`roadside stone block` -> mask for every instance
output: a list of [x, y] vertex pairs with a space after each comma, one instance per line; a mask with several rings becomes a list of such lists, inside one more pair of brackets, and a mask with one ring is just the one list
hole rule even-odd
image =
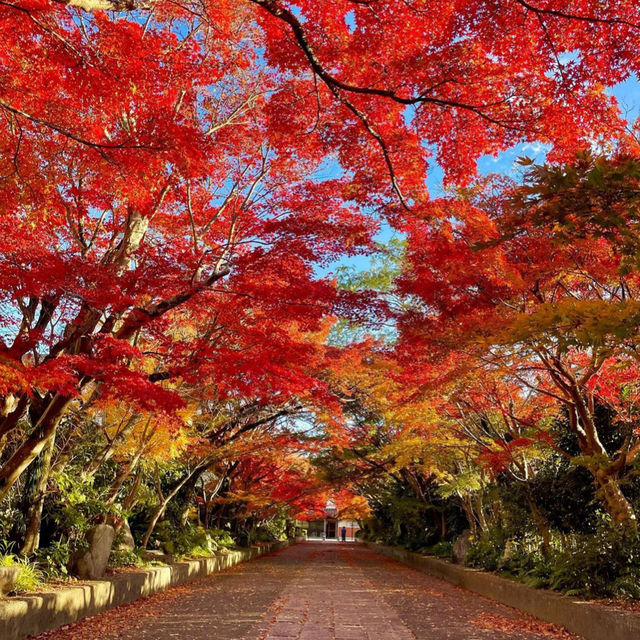
[[5, 567], [0, 567], [0, 596], [5, 595], [14, 590], [20, 571], [20, 566], [7, 566]]
[[[64, 640], [68, 632], [68, 639], [100, 640], [102, 634], [107, 634], [108, 640], [126, 637], [113, 625], [105, 625], [99, 622], [101, 613], [106, 616], [123, 614], [128, 626], [138, 622], [145, 625], [145, 631], [132, 631], [134, 640], [162, 640], [172, 636], [165, 631], [155, 636], [147, 618], [133, 615], [124, 606], [140, 598], [145, 598], [144, 603], [154, 600], [148, 597], [183, 583], [221, 571], [270, 551], [283, 548], [288, 543], [275, 543], [259, 549], [251, 548], [218, 556], [125, 573], [80, 585], [61, 588], [54, 592], [33, 594], [0, 600], [0, 640], [22, 640], [27, 637], [35, 637], [50, 630], [56, 630], [45, 634], [47, 640]], [[180, 602], [172, 608], [170, 627], [179, 629], [179, 637], [195, 640], [196, 636], [188, 632], [184, 632], [185, 620], [205, 620], [212, 615], [211, 600], [208, 596], [203, 604], [204, 617], [195, 618], [185, 615]], [[76, 631], [76, 627], [95, 623], [100, 625], [100, 631]], [[225, 595], [225, 606], [220, 608], [225, 617], [229, 609], [231, 600]], [[205, 638], [209, 640], [213, 637], [208, 628]], [[129, 606], [143, 606], [141, 601]], [[73, 623], [88, 617], [77, 625]], [[109, 631], [112, 626], [114, 630], [113, 636]]]

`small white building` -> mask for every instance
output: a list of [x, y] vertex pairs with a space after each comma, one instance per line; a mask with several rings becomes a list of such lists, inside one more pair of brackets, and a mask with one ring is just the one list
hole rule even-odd
[[342, 536], [342, 530], [345, 529], [345, 537], [346, 541], [354, 541], [356, 533], [360, 530], [360, 526], [356, 520], [339, 519], [337, 507], [333, 501], [329, 500], [324, 510], [324, 517], [319, 519], [299, 523], [301, 527], [307, 530], [307, 539], [341, 540]]

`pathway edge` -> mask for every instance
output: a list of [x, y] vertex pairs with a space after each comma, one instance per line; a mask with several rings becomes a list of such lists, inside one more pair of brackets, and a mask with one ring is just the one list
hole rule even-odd
[[258, 547], [253, 547], [205, 558], [180, 562], [169, 565], [122, 574], [81, 585], [66, 587], [56, 591], [0, 600], [0, 639], [5, 640], [19, 640], [68, 625], [110, 609], [160, 592], [172, 587], [219, 572], [267, 553], [279, 550], [289, 545], [289, 540]]
[[622, 610], [592, 602], [582, 601], [563, 595], [532, 587], [479, 570], [452, 564], [443, 560], [376, 543], [366, 542], [368, 547], [384, 555], [411, 567], [530, 614], [544, 621], [562, 626], [569, 631], [581, 636], [586, 640], [629, 640], [640, 637], [640, 613]]

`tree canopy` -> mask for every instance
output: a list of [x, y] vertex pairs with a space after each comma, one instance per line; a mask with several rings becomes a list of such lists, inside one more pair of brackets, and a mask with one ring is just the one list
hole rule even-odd
[[[574, 474], [615, 528], [636, 530], [638, 297], [638, 186], [640, 171], [636, 122], [628, 121], [610, 89], [639, 73], [640, 5], [631, 0], [608, 3], [591, 0], [329, 0], [322, 2], [271, 0], [9, 0], [0, 2], [0, 484], [0, 499], [7, 509], [0, 532], [29, 553], [74, 529], [65, 496], [77, 497], [75, 516], [90, 522], [132, 523], [142, 546], [149, 545], [166, 522], [230, 528], [248, 539], [264, 524], [321, 514], [329, 498], [354, 518], [395, 522], [397, 538], [425, 537], [425, 521], [432, 521], [442, 542], [466, 523], [476, 533], [498, 525], [498, 506], [487, 506], [493, 487], [516, 485], [547, 550], [555, 523], [534, 493], [553, 468]], [[522, 159], [522, 177], [478, 175], [477, 161], [531, 141], [548, 148], [544, 164]], [[434, 198], [426, 186], [436, 168], [444, 171], [444, 195]], [[399, 238], [385, 244], [384, 229], [393, 229]], [[348, 261], [369, 266], [352, 274]]]

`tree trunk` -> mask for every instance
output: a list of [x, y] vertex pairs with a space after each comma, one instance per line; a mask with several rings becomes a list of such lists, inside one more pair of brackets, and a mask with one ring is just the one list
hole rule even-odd
[[135, 477], [132, 485], [129, 492], [125, 498], [122, 503], [122, 507], [125, 512], [130, 512], [133, 507], [137, 501], [137, 495], [142, 478], [142, 474], [139, 469]]
[[636, 531], [638, 527], [636, 516], [631, 505], [622, 492], [619, 481], [616, 477], [611, 477], [605, 470], [597, 469], [594, 474], [602, 494], [607, 510], [613, 519], [620, 525], [629, 527]]
[[203, 506], [203, 510], [202, 519], [204, 527], [207, 529], [209, 528], [210, 512], [210, 508], [209, 501], [206, 490], [204, 481], [203, 480], [202, 488]]
[[526, 499], [533, 519], [542, 537], [542, 547], [543, 555], [549, 556], [551, 549], [551, 532], [547, 522], [540, 512], [527, 490], [527, 497]]
[[17, 449], [0, 470], [0, 502], [2, 502], [16, 481], [45, 447], [50, 438], [54, 438], [58, 424], [71, 399], [67, 397], [56, 394], [48, 404], [46, 408], [41, 414], [34, 431]]
[[155, 512], [142, 540], [141, 545], [143, 549], [146, 549], [149, 540], [158, 522], [165, 512], [170, 501], [175, 497], [182, 487], [198, 473], [202, 473], [206, 467], [196, 467], [192, 472], [188, 474], [175, 485], [174, 486], [169, 494], [162, 499]]
[[597, 466], [587, 466], [600, 489], [605, 508], [614, 521], [620, 525], [629, 527], [634, 530], [638, 528], [636, 516], [632, 506], [621, 491], [618, 473], [625, 470], [624, 465], [613, 473], [614, 462], [600, 441], [593, 415], [593, 402], [586, 401], [580, 389], [577, 387], [571, 390], [575, 406], [569, 408], [570, 427], [577, 436], [580, 450], [586, 456], [596, 459]]
[[135, 414], [130, 417], [122, 428], [117, 432], [113, 438], [103, 449], [99, 454], [95, 456], [87, 468], [84, 473], [85, 477], [92, 477], [104, 463], [106, 463], [114, 454], [117, 444], [125, 440], [135, 425], [138, 418], [138, 414]]
[[488, 528], [484, 512], [484, 504], [483, 495], [480, 490], [477, 495], [476, 504], [477, 502], [477, 515], [479, 524], [481, 531], [486, 531]]
[[114, 503], [121, 488], [125, 482], [135, 470], [142, 456], [142, 450], [139, 450], [133, 457], [127, 467], [120, 472], [116, 477], [110, 488], [106, 503], [110, 504]]
[[577, 417], [586, 427], [587, 437], [581, 438], [578, 432], [578, 438], [579, 446], [582, 453], [591, 458], [596, 458], [598, 467], [587, 466], [593, 475], [601, 493], [605, 508], [614, 521], [621, 525], [637, 530], [637, 520], [633, 508], [620, 489], [620, 483], [617, 473], [611, 473], [611, 469], [614, 465], [612, 458], [600, 442], [592, 415], [586, 408], [586, 404], [584, 402], [582, 408]]
[[24, 541], [21, 550], [21, 554], [26, 555], [31, 555], [39, 548], [40, 538], [40, 531], [43, 506], [47, 491], [46, 492], [51, 470], [51, 464], [55, 443], [55, 439], [52, 435], [48, 441], [42, 455], [41, 453], [42, 461], [39, 477], [37, 482], [32, 500], [27, 512], [27, 526]]
[[463, 510], [467, 518], [468, 524], [474, 538], [477, 534], [477, 522], [473, 510], [470, 496], [460, 496], [460, 503]]

